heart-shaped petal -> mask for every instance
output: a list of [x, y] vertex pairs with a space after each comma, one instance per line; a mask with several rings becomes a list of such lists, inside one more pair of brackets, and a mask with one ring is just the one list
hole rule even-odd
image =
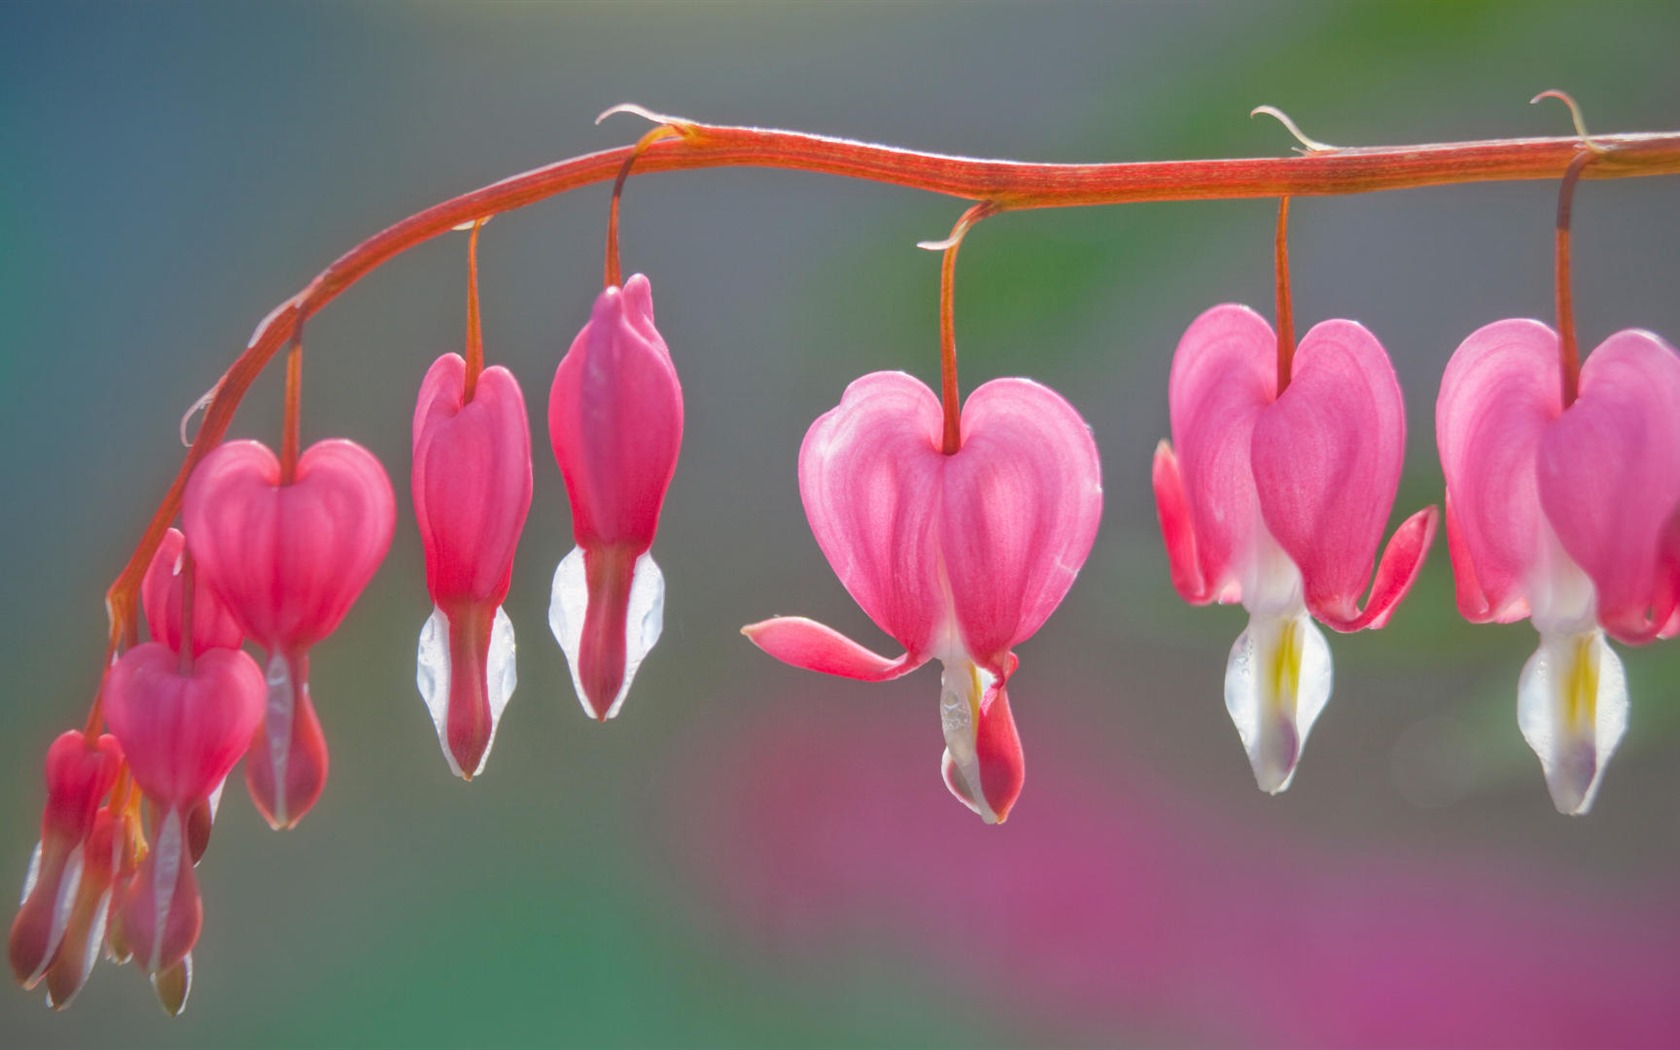
[[871, 620], [905, 647], [912, 661], [919, 664], [930, 652], [947, 606], [939, 576], [938, 521], [945, 457], [940, 451], [942, 416], [939, 402], [924, 383], [902, 372], [876, 372], [850, 383], [837, 407], [817, 419], [806, 435], [799, 456], [800, 492], [814, 536], [842, 584]]
[[1436, 407], [1436, 431], [1451, 518], [1449, 544], [1454, 560], [1460, 611], [1473, 622], [1513, 622], [1529, 615], [1529, 577], [1540, 555], [1542, 537], [1536, 461], [1543, 431], [1563, 411], [1557, 334], [1536, 320], [1512, 319], [1489, 324], [1471, 334], [1456, 350], [1445, 371]]
[[1397, 489], [1405, 446], [1404, 404], [1399, 384], [1385, 350], [1369, 331], [1354, 321], [1330, 320], [1315, 326], [1298, 344], [1289, 387], [1257, 416], [1252, 435], [1252, 459], [1255, 485], [1265, 526], [1301, 572], [1305, 602], [1316, 617], [1339, 631], [1381, 625], [1414, 580], [1434, 531], [1434, 512], [1426, 511], [1402, 528], [1384, 558], [1382, 575], [1365, 611], [1359, 610], [1359, 599], [1371, 580], [1374, 561]]
[[394, 525], [395, 499], [384, 470], [370, 453], [350, 441], [333, 439], [315, 443], [300, 456], [292, 484], [280, 484], [280, 465], [270, 450], [256, 441], [232, 441], [211, 451], [194, 471], [182, 500], [188, 543], [201, 570], [236, 617], [246, 635], [271, 650], [306, 648], [335, 630], [388, 551]]
[[1680, 501], [1680, 355], [1652, 333], [1627, 329], [1611, 336], [1589, 356], [1581, 372], [1579, 398], [1547, 427], [1539, 445], [1537, 462], [1540, 505], [1567, 553], [1594, 582], [1599, 622], [1616, 638], [1633, 643], [1653, 640], [1674, 611], [1672, 589], [1662, 563], [1666, 531]]
[[967, 399], [961, 415], [962, 446], [956, 454], [942, 457], [942, 499], [938, 536], [965, 649], [995, 675], [1001, 675], [1006, 652], [1037, 631], [1066, 594], [1089, 552], [1100, 520], [1102, 501], [1100, 466], [1092, 433], [1071, 405], [1050, 389], [1026, 379], [998, 379], [982, 385]]
[[422, 383], [413, 423], [413, 503], [426, 558], [428, 590], [436, 606], [468, 600], [492, 609], [506, 598], [514, 556], [531, 500], [533, 485], [529, 427], [521, 390], [514, 376], [502, 366], [489, 367], [478, 376], [472, 401], [463, 404], [465, 363], [458, 354], [445, 354], [435, 361]]
[[1255, 547], [1254, 527], [1259, 520], [1251, 453], [1253, 427], [1262, 410], [1276, 398], [1276, 337], [1269, 323], [1246, 306], [1223, 303], [1204, 312], [1191, 324], [1175, 351], [1169, 384], [1174, 453], [1180, 492], [1188, 512], [1202, 589], [1191, 601], [1241, 601], [1244, 571]]
[[238, 650], [210, 649], [197, 659], [188, 673], [181, 673], [178, 656], [161, 643], [148, 642], [126, 651], [112, 669], [106, 685], [104, 710], [112, 732], [120, 742], [134, 779], [144, 793], [161, 806], [185, 809], [208, 796], [239, 760], [263, 716], [265, 690], [262, 672], [248, 655]]

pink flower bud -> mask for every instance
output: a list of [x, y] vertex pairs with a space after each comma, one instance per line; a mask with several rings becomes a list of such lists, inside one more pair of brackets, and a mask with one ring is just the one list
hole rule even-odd
[[591, 317], [559, 365], [551, 391], [549, 421], [551, 442], [571, 500], [576, 546], [556, 571], [550, 614], [551, 627], [568, 658], [579, 697], [590, 715], [602, 721], [615, 715], [640, 664], [662, 629], [664, 578], [648, 553], [679, 452], [683, 420], [681, 390], [667, 347], [654, 326], [650, 284], [645, 276], [635, 275], [622, 288], [608, 287], [596, 300]]
[[32, 858], [20, 908], [10, 931], [9, 954], [15, 977], [25, 987], [33, 987], [53, 963], [64, 942], [86, 863], [84, 845], [94, 828], [98, 806], [115, 781], [123, 757], [116, 738], [104, 734], [91, 744], [80, 730], [70, 730], [59, 736], [49, 748], [46, 759], [47, 801], [43, 809], [41, 839]]
[[[144, 577], [141, 588], [142, 603], [151, 637], [178, 652], [180, 648], [182, 593], [181, 574], [186, 541], [179, 530], [170, 527], [161, 542]], [[202, 574], [195, 574], [193, 609], [193, 651], [195, 656], [212, 647], [238, 648], [245, 637], [237, 622]]]
[[529, 429], [522, 395], [514, 375], [498, 365], [479, 375], [472, 400], [463, 404], [466, 362], [456, 353], [439, 357], [423, 381], [413, 422], [413, 494], [416, 517], [425, 552], [428, 590], [436, 608], [420, 634], [417, 680], [438, 731], [440, 744], [453, 772], [470, 779], [484, 768], [501, 714], [516, 682], [513, 629], [501, 607], [509, 587], [514, 556], [532, 497], [532, 473]]

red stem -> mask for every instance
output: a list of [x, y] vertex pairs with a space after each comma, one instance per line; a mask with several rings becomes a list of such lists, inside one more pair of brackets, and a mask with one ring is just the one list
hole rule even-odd
[[605, 288], [622, 287], [619, 244], [619, 224], [620, 202], [625, 185], [635, 162], [651, 144], [662, 139], [685, 133], [684, 129], [673, 125], [663, 124], [649, 131], [631, 147], [619, 170], [614, 183], [609, 210], [609, 220], [605, 252]]
[[485, 220], [474, 221], [469, 239], [468, 252], [468, 285], [463, 404], [471, 403], [476, 391], [476, 384], [484, 366], [483, 357], [483, 346], [478, 289], [478, 245], [479, 235]]
[[[1577, 155], [1578, 138], [1535, 138], [1325, 151], [1296, 157], [1070, 165], [955, 158], [793, 132], [687, 124], [639, 154], [632, 145], [560, 161], [443, 201], [378, 232], [334, 261], [301, 291], [283, 302], [259, 324], [248, 345], [221, 379], [197, 437], [131, 557], [106, 593], [112, 652], [131, 635], [138, 589], [151, 555], [178, 511], [185, 482], [198, 462], [221, 441], [244, 394], [259, 373], [306, 320], [363, 277], [394, 256], [467, 222], [519, 208], [567, 191], [613, 178], [632, 154], [645, 172], [740, 166], [795, 169], [887, 183], [970, 200], [989, 200], [1009, 209], [1167, 201], [1348, 194], [1459, 183], [1558, 178]], [[1594, 146], [1603, 151], [1589, 177], [1616, 178], [1680, 173], [1680, 132], [1595, 136]]]
[[178, 670], [182, 676], [188, 676], [192, 673], [194, 658], [193, 631], [195, 568], [190, 550], [183, 546], [181, 555], [182, 563], [179, 581], [182, 588], [181, 605], [181, 632], [179, 642]]
[[982, 202], [969, 209], [959, 218], [943, 248], [939, 313], [941, 352], [941, 381], [943, 416], [942, 452], [946, 455], [956, 454], [961, 448], [961, 408], [954, 331], [954, 278], [957, 253], [966, 234], [978, 222], [999, 210], [989, 202]]
[[1276, 304], [1277, 330], [1276, 394], [1280, 397], [1290, 382], [1292, 361], [1296, 347], [1293, 322], [1289, 269], [1287, 237], [1289, 197], [1280, 197], [1275, 239]]
[[[301, 381], [302, 353], [300, 333], [294, 335], [286, 363], [286, 378], [280, 458], [280, 484], [289, 485], [294, 481], [300, 450]], [[202, 432], [197, 441], [204, 440]]]
[[1577, 398], [1580, 366], [1573, 311], [1571, 285], [1570, 230], [1574, 190], [1585, 169], [1597, 156], [1590, 147], [1582, 150], [1567, 168], [1560, 186], [1556, 223], [1555, 287], [1557, 322], [1560, 345], [1560, 364], [1563, 407], [1567, 409]]

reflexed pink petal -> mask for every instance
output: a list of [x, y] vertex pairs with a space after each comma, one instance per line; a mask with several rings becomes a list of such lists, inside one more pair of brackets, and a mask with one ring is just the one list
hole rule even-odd
[[[1455, 591], [1458, 608], [1463, 618], [1473, 623], [1484, 623], [1491, 619], [1491, 606], [1476, 577], [1474, 566], [1466, 549], [1450, 495], [1448, 493], [1444, 501], [1448, 549], [1455, 577]], [[1526, 611], [1526, 599], [1522, 605]]]
[[1213, 597], [1203, 578], [1191, 517], [1176, 458], [1168, 441], [1158, 442], [1152, 468], [1152, 481], [1158, 515], [1168, 556], [1173, 586], [1184, 600], [1195, 605], [1207, 604]]
[[1276, 337], [1270, 325], [1250, 308], [1236, 304], [1224, 304], [1205, 311], [1191, 325], [1175, 350], [1169, 387], [1173, 447], [1199, 559], [1204, 592], [1221, 603], [1241, 600], [1243, 570], [1258, 517], [1251, 461], [1251, 433], [1260, 411], [1276, 397]]
[[531, 500], [532, 474], [529, 425], [519, 384], [509, 370], [495, 365], [480, 373], [472, 401], [462, 406], [466, 365], [458, 354], [445, 354], [436, 360], [423, 381], [414, 418], [413, 501], [426, 558], [428, 589], [435, 605], [471, 600], [490, 609], [502, 604], [507, 592], [514, 556]]
[[[1538, 321], [1514, 319], [1495, 322], [1474, 332], [1456, 350], [1445, 371], [1436, 409], [1436, 433], [1457, 542], [1452, 543], [1461, 612], [1478, 622], [1511, 622], [1528, 616], [1527, 578], [1540, 551], [1542, 517], [1536, 475], [1536, 460], [1542, 433], [1562, 409], [1557, 335]], [[1461, 588], [1474, 580], [1479, 593], [1467, 598]]]
[[963, 442], [959, 452], [943, 458], [943, 503], [939, 516], [939, 538], [957, 617], [967, 650], [995, 674], [1001, 674], [1003, 654], [1035, 632], [1062, 600], [1088, 555], [1100, 519], [1102, 500], [1100, 469], [1093, 435], [1073, 407], [1050, 389], [1025, 379], [998, 379], [980, 386], [967, 400], [961, 415]]
[[652, 545], [663, 499], [676, 466], [683, 426], [681, 388], [666, 345], [654, 327], [650, 284], [644, 275], [632, 276], [623, 288], [609, 287], [597, 297], [590, 320], [559, 364], [551, 390], [548, 414], [551, 442], [571, 499], [574, 535], [580, 547], [624, 545], [638, 556]]
[[1364, 609], [1349, 619], [1341, 619], [1324, 609], [1313, 607], [1314, 615], [1332, 629], [1342, 632], [1382, 628], [1417, 578], [1436, 532], [1439, 515], [1435, 506], [1428, 506], [1417, 512], [1403, 522], [1391, 537], [1378, 565], [1371, 593]]
[[160, 643], [149, 641], [126, 651], [111, 671], [105, 691], [105, 713], [112, 732], [121, 743], [136, 784], [160, 806], [185, 808], [208, 796], [240, 758], [263, 717], [265, 688], [262, 672], [248, 655], [238, 650], [210, 649], [197, 659], [189, 676], [180, 674], [178, 656]]
[[1627, 330], [1614, 334], [1588, 357], [1582, 370], [1578, 400], [1548, 427], [1538, 447], [1539, 503], [1568, 555], [1591, 577], [1596, 593], [1599, 622], [1616, 638], [1632, 643], [1652, 640], [1674, 611], [1671, 588], [1659, 563], [1666, 530], [1680, 498], [1680, 355], [1650, 332]]
[[939, 402], [923, 383], [901, 372], [876, 372], [850, 383], [837, 407], [817, 419], [804, 438], [799, 457], [800, 488], [806, 514], [818, 544], [847, 591], [873, 621], [914, 655], [927, 655], [946, 603], [938, 580], [938, 518], [941, 499], [941, 471], [947, 458], [939, 450], [943, 421]]
[[363, 448], [347, 440], [333, 439], [314, 444], [300, 456], [293, 485], [281, 486], [278, 460], [257, 441], [232, 441], [211, 451], [193, 472], [182, 501], [188, 541], [202, 571], [229, 607], [248, 637], [269, 649], [306, 647], [333, 632], [389, 550], [396, 508], [391, 486], [377, 460]]
[[895, 660], [874, 653], [829, 627], [803, 617], [777, 617], [741, 628], [742, 633], [763, 651], [789, 665], [812, 671], [866, 681], [884, 681], [899, 677], [927, 662], [928, 656], [907, 653]]
[[[142, 581], [141, 596], [147, 624], [152, 640], [162, 642], [172, 649], [179, 651], [181, 628], [181, 558], [186, 544], [180, 530], [169, 528], [160, 544]], [[239, 648], [244, 636], [237, 622], [202, 573], [195, 575], [193, 610], [193, 642], [195, 655], [213, 647]]]
[[[1368, 625], [1379, 615], [1386, 617], [1387, 605], [1361, 617], [1357, 602], [1366, 589], [1398, 484], [1405, 444], [1404, 406], [1397, 378], [1382, 346], [1371, 333], [1354, 321], [1332, 320], [1314, 326], [1298, 344], [1289, 386], [1255, 421], [1252, 437], [1252, 463], [1259, 504], [1267, 529], [1301, 572], [1305, 601], [1315, 616], [1342, 631]], [[1398, 600], [1420, 560], [1431, 528], [1418, 528], [1413, 537], [1420, 542], [1400, 544], [1401, 585], [1390, 586], [1389, 605]]]

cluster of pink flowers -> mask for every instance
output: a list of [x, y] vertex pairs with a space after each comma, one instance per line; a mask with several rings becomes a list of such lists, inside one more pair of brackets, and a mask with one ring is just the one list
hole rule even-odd
[[[1538, 321], [1510, 320], [1487, 325], [1464, 340], [1447, 367], [1436, 408], [1436, 432], [1446, 484], [1447, 533], [1461, 613], [1473, 623], [1531, 618], [1542, 642], [1519, 678], [1517, 712], [1521, 732], [1537, 755], [1559, 811], [1579, 815], [1590, 809], [1606, 763], [1626, 728], [1627, 693], [1621, 665], [1604, 635], [1635, 645], [1680, 632], [1680, 355], [1652, 333], [1628, 329], [1609, 337], [1580, 370], [1578, 399], [1566, 404], [1558, 335]], [[1251, 617], [1226, 666], [1225, 699], [1262, 789], [1275, 793], [1289, 786], [1306, 736], [1331, 695], [1330, 649], [1311, 619], [1343, 632], [1383, 626], [1416, 577], [1436, 528], [1435, 507], [1422, 509], [1400, 525], [1381, 556], [1365, 607], [1359, 610], [1398, 483], [1406, 432], [1400, 390], [1388, 357], [1371, 333], [1351, 321], [1325, 321], [1302, 339], [1289, 386], [1277, 389], [1272, 328], [1246, 307], [1225, 304], [1205, 312], [1187, 331], [1174, 358], [1170, 393], [1173, 439], [1156, 450], [1153, 486], [1175, 587], [1189, 603], [1242, 601]]]
[[[182, 500], [182, 531], [168, 530], [141, 588], [150, 641], [130, 646], [113, 662], [101, 690], [103, 721], [62, 735], [48, 749], [42, 832], [8, 944], [14, 975], [27, 988], [45, 982], [50, 1005], [62, 1008], [78, 993], [102, 948], [112, 961], [137, 960], [170, 1013], [184, 1008], [204, 910], [193, 871], [207, 847], [226, 778], [243, 757], [247, 789], [258, 811], [276, 830], [295, 826], [319, 799], [328, 775], [328, 748], [309, 688], [309, 651], [335, 631], [388, 552], [397, 512], [392, 487], [377, 459], [357, 444], [334, 438], [305, 449], [289, 469], [259, 441], [233, 441], [209, 451], [193, 473]], [[654, 327], [649, 281], [640, 275], [604, 291], [556, 374], [549, 404], [550, 437], [571, 498], [577, 545], [556, 571], [550, 620], [588, 714], [602, 721], [617, 714], [639, 663], [660, 635], [663, 581], [649, 553], [682, 435], [681, 392], [668, 350]], [[450, 769], [467, 780], [483, 770], [515, 680], [513, 629], [501, 607], [533, 490], [529, 428], [519, 384], [504, 367], [472, 371], [461, 356], [446, 353], [426, 373], [414, 418], [413, 494], [434, 610], [420, 635], [417, 680]], [[248, 641], [264, 652], [263, 666], [242, 648]]]
[[[49, 747], [42, 833], [8, 945], [16, 978], [62, 1007], [79, 991], [98, 953], [139, 962], [172, 1013], [183, 1008], [204, 913], [193, 869], [205, 854], [226, 778], [243, 757], [248, 794], [270, 826], [290, 829], [318, 802], [328, 777], [328, 747], [309, 687], [309, 653], [337, 629], [389, 550], [397, 506], [385, 469], [361, 446], [332, 438], [296, 454], [294, 398], [285, 455], [249, 439], [216, 446], [199, 463], [141, 589], [150, 641], [128, 645], [110, 665], [93, 718]], [[1021, 646], [1067, 595], [1094, 542], [1103, 502], [1099, 457], [1089, 426], [1062, 396], [1026, 378], [993, 379], [958, 406], [947, 286], [945, 399], [901, 371], [864, 375], [808, 431], [798, 456], [798, 485], [816, 541], [853, 600], [904, 652], [886, 657], [809, 618], [777, 617], [743, 628], [757, 647], [794, 667], [878, 683], [940, 661], [941, 774], [951, 794], [989, 825], [1006, 820], [1024, 785], [1025, 762], [1007, 691]], [[1382, 344], [1357, 322], [1327, 320], [1295, 345], [1247, 307], [1222, 304], [1197, 317], [1176, 349], [1168, 392], [1173, 440], [1157, 446], [1151, 479], [1175, 589], [1191, 604], [1242, 602], [1250, 617], [1226, 664], [1225, 701], [1262, 790], [1284, 791], [1333, 689], [1330, 649], [1314, 620], [1342, 633], [1384, 626], [1417, 578], [1438, 527], [1435, 506], [1416, 511], [1382, 544], [1401, 474], [1406, 425], [1401, 388]], [[1577, 372], [1555, 333], [1535, 321], [1500, 321], [1471, 335], [1446, 368], [1435, 426], [1446, 483], [1446, 526], [1462, 615], [1475, 622], [1532, 619], [1542, 643], [1519, 677], [1517, 715], [1560, 812], [1585, 813], [1626, 725], [1626, 679], [1605, 634], [1633, 645], [1680, 633], [1680, 358], [1650, 332], [1617, 332]], [[570, 498], [575, 546], [554, 571], [549, 619], [586, 714], [613, 719], [662, 629], [665, 579], [650, 553], [683, 436], [683, 396], [643, 275], [618, 284], [614, 253], [607, 287], [555, 372], [546, 413], [553, 452]], [[420, 631], [416, 680], [450, 771], [468, 781], [484, 770], [517, 679], [514, 628], [503, 608], [534, 488], [529, 423], [519, 382], [503, 367], [483, 368], [472, 292], [468, 354], [439, 356], [424, 378], [414, 416], [412, 492], [433, 609]]]

